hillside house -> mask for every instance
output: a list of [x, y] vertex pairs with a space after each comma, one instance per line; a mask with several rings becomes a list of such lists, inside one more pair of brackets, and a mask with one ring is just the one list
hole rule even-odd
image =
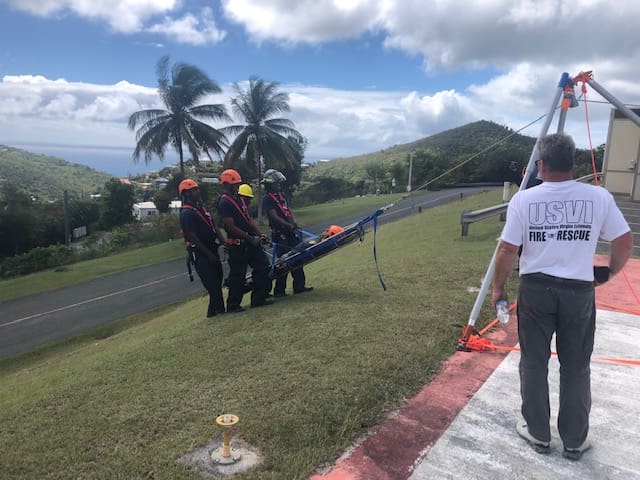
[[159, 213], [155, 206], [154, 202], [148, 201], [146, 202], [135, 203], [133, 206], [132, 213], [135, 219], [139, 221], [145, 221], [149, 220], [153, 217], [158, 215]]

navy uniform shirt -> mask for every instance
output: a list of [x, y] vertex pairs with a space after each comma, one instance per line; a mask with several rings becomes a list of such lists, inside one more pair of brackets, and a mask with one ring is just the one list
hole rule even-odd
[[[218, 204], [218, 213], [223, 218], [232, 218], [235, 226], [251, 235], [253, 230], [248, 222], [249, 214], [247, 207], [238, 196], [227, 194], [223, 194], [220, 198]], [[227, 232], [229, 238], [236, 238], [231, 232]]]
[[184, 233], [193, 233], [202, 241], [204, 245], [210, 248], [215, 248], [217, 238], [214, 221], [210, 214], [204, 205], [200, 205], [192, 207], [185, 205], [182, 209], [180, 215], [180, 225]]
[[[289, 209], [286, 200], [281, 192], [277, 192], [273, 193], [268, 193], [263, 196], [262, 203], [262, 208], [264, 212], [269, 212], [269, 210], [275, 209], [276, 213], [280, 218], [289, 223], [293, 223], [293, 217], [292, 213]], [[272, 229], [277, 230], [282, 230], [283, 228], [281, 225], [276, 223], [269, 219], [269, 224]]]

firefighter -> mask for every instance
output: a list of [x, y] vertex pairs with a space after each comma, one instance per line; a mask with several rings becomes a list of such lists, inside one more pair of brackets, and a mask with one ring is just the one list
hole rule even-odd
[[216, 315], [225, 313], [225, 306], [221, 288], [223, 275], [218, 249], [220, 245], [224, 244], [225, 240], [221, 233], [217, 228], [211, 215], [202, 201], [198, 184], [193, 179], [185, 179], [180, 183], [178, 188], [182, 203], [182, 207], [180, 215], [180, 223], [187, 247], [189, 262], [194, 265], [197, 273], [203, 285], [209, 294], [209, 303], [207, 311], [207, 317], [212, 317]]
[[[262, 209], [267, 215], [272, 234], [272, 239], [275, 243], [276, 253], [278, 257], [288, 252], [302, 241], [298, 226], [284, 196], [281, 191], [281, 184], [286, 181], [286, 177], [280, 172], [270, 168], [264, 173], [263, 182], [266, 192], [262, 200]], [[303, 268], [298, 268], [291, 272], [293, 279], [293, 293], [297, 294], [312, 291], [313, 287], [306, 285], [306, 278]], [[287, 273], [276, 276], [273, 296], [278, 297], [285, 296]]]
[[269, 284], [269, 261], [261, 245], [267, 242], [267, 238], [260, 231], [251, 218], [246, 203], [238, 196], [238, 190], [242, 180], [240, 174], [231, 168], [221, 172], [220, 179], [223, 191], [218, 203], [218, 210], [224, 228], [227, 234], [228, 261], [229, 265], [227, 312], [240, 312], [244, 310], [241, 303], [245, 290], [245, 280], [248, 265], [252, 268], [251, 307], [259, 307], [273, 304], [272, 300], [267, 299]]

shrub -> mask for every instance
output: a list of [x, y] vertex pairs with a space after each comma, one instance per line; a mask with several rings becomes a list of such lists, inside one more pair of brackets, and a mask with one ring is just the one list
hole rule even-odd
[[59, 244], [46, 247], [37, 247], [23, 254], [4, 259], [0, 265], [0, 277], [9, 277], [31, 273], [38, 271], [71, 263], [73, 256], [73, 250], [69, 247]]

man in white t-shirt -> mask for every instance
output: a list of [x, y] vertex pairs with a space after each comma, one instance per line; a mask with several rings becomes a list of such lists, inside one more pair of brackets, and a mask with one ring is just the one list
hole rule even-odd
[[[519, 342], [521, 349], [520, 371], [523, 422], [518, 423], [516, 430], [538, 453], [548, 453], [550, 444], [548, 366], [551, 339], [555, 332], [560, 369], [560, 399], [558, 417], [558, 428], [564, 447], [563, 456], [577, 461], [589, 447], [588, 434], [591, 403], [590, 362], [594, 339], [596, 310], [594, 286], [605, 282], [609, 275], [617, 275], [629, 258], [633, 247], [630, 229], [611, 194], [603, 188], [573, 181], [575, 146], [572, 138], [561, 133], [544, 136], [538, 143], [539, 160], [536, 162], [542, 178], [542, 184], [519, 192], [511, 199], [496, 258], [492, 302], [507, 300], [506, 283], [518, 250], [522, 246], [519, 269], [521, 279], [517, 305]], [[593, 261], [598, 238], [611, 242], [608, 271], [594, 280]]]

